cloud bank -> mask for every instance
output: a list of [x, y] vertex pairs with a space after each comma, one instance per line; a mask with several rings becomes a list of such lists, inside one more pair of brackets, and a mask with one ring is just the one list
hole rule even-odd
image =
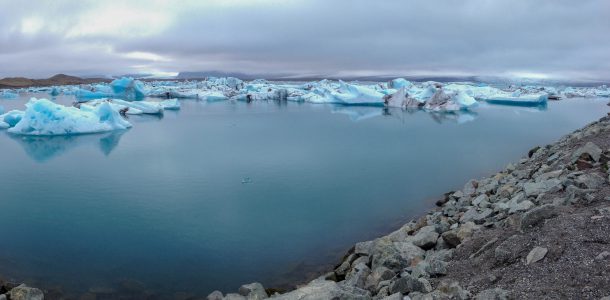
[[180, 71], [218, 70], [251, 73], [314, 75], [325, 76], [383, 75], [487, 75], [593, 79], [610, 79], [610, 2], [602, 0], [578, 1], [552, 0], [526, 1], [492, 0], [441, 1], [373, 0], [290, 0], [146, 1], [22, 1], [0, 0], [0, 76], [18, 76], [43, 77], [60, 72], [79, 75], [139, 73], [171, 74]]

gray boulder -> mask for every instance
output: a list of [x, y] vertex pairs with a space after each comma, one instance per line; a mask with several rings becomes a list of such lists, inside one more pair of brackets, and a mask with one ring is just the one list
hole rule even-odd
[[370, 268], [363, 263], [358, 263], [360, 264], [355, 265], [351, 271], [347, 274], [345, 280], [343, 284], [349, 286], [354, 286], [360, 288], [365, 288], [367, 278], [371, 272]]
[[257, 282], [253, 282], [255, 283], [246, 284], [241, 286], [238, 291], [239, 294], [253, 300], [264, 299], [268, 298], [268, 296], [262, 284], [261, 284]]
[[402, 258], [409, 264], [414, 260], [417, 260], [423, 258], [425, 251], [411, 242], [394, 242], [393, 244]]
[[555, 192], [561, 190], [562, 186], [561, 183], [562, 183], [561, 179], [553, 178], [551, 179], [538, 181], [536, 182], [528, 182], [524, 184], [524, 189], [526, 196], [536, 196], [543, 193], [550, 193]]
[[600, 157], [602, 153], [602, 149], [598, 146], [595, 144], [591, 142], [587, 142], [585, 145], [579, 148], [575, 151], [572, 154], [571, 158], [571, 162], [574, 163], [580, 158], [584, 155], [586, 156], [588, 155], [592, 160], [596, 162], [599, 161]]
[[395, 275], [395, 273], [389, 269], [385, 267], [381, 266], [373, 270], [367, 278], [366, 281], [365, 288], [370, 291], [377, 291], [380, 282], [392, 279]]
[[469, 210], [465, 212], [463, 216], [460, 218], [460, 222], [467, 222], [471, 221], [475, 223], [476, 224], [481, 224], [485, 222], [487, 218], [491, 216], [493, 214], [493, 210], [489, 208], [485, 208], [480, 211], [479, 211], [475, 208], [470, 208]]
[[526, 258], [526, 264], [528, 265], [539, 261], [543, 259], [546, 255], [548, 251], [548, 249], [543, 247], [534, 247], [529, 253]]
[[10, 290], [8, 294], [10, 299], [13, 300], [42, 300], [44, 299], [44, 295], [42, 291], [36, 288], [29, 287], [24, 284], [22, 284]]
[[521, 229], [524, 230], [535, 226], [544, 220], [551, 218], [557, 215], [556, 209], [554, 205], [547, 204], [533, 209], [523, 214], [521, 218]]
[[335, 283], [337, 282], [315, 279], [305, 286], [293, 291], [275, 297], [272, 299], [283, 300], [295, 300], [293, 299], [304, 300], [332, 299], [341, 300], [367, 300], [371, 299], [369, 292], [355, 287], [348, 287]]
[[587, 173], [589, 174], [585, 174], [578, 176], [575, 180], [577, 184], [581, 186], [581, 188], [588, 189], [598, 189], [601, 185], [605, 183], [606, 179], [594, 173]]
[[411, 292], [420, 292], [427, 293], [433, 290], [432, 289], [430, 283], [426, 280], [422, 278], [416, 278], [405, 273], [404, 276], [395, 280], [390, 284], [389, 288], [389, 292], [393, 294], [399, 292], [403, 294], [407, 294]]
[[403, 298], [402, 294], [400, 293], [394, 293], [394, 294], [387, 296], [381, 299], [384, 300], [402, 300]]
[[399, 243], [394, 243], [388, 238], [382, 238], [375, 240], [373, 248], [372, 246], [371, 253], [372, 258], [371, 267], [372, 269], [376, 269], [378, 267], [383, 266], [397, 272], [405, 267], [409, 265], [409, 261], [403, 257], [402, 253], [396, 248], [395, 244], [401, 244]]
[[206, 298], [208, 300], [223, 300], [224, 297], [221, 291], [216, 290], [209, 294]]
[[469, 180], [465, 185], [462, 191], [464, 195], [466, 195], [470, 196], [474, 194], [475, 193], [478, 186], [478, 182], [474, 180]]
[[435, 246], [437, 240], [439, 235], [436, 231], [436, 227], [431, 225], [427, 226], [421, 228], [418, 232], [412, 239], [413, 244], [423, 249], [429, 249]]

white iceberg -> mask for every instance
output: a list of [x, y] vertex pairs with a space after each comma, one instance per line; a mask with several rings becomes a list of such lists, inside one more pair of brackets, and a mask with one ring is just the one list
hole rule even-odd
[[32, 98], [26, 105], [26, 109], [22, 118], [16, 125], [8, 130], [10, 133], [22, 135], [65, 135], [95, 133], [126, 129], [131, 127], [132, 125], [107, 103], [102, 103], [93, 111], [87, 111], [79, 109], [75, 107], [68, 107], [60, 105], [46, 99], [40, 99]]
[[170, 100], [165, 100], [160, 102], [161, 107], [166, 110], [179, 110], [181, 107], [180, 102], [177, 100], [179, 99], [168, 99]]
[[127, 101], [120, 99], [101, 99], [99, 100], [91, 101], [86, 104], [81, 105], [81, 109], [85, 110], [92, 111], [97, 107], [103, 104], [108, 104], [115, 110], [121, 113], [133, 115], [146, 114], [163, 114], [164, 108], [161, 102], [137, 101]]
[[482, 99], [489, 103], [496, 104], [508, 105], [525, 106], [535, 106], [546, 105], [548, 98], [548, 94], [544, 93], [540, 94], [526, 94], [524, 95], [517, 91], [513, 93], [506, 93], [506, 92], [488, 96]]
[[340, 80], [340, 88], [335, 92], [330, 93], [334, 98], [336, 103], [351, 105], [384, 105], [384, 94], [381, 93], [373, 89], [363, 86], [352, 84], [348, 84]]

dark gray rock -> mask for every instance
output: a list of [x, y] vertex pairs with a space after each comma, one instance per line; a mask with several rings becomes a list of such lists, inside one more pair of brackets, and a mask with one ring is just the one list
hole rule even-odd
[[584, 174], [577, 177], [575, 181], [581, 188], [588, 189], [597, 189], [601, 187], [601, 185], [605, 183], [606, 179], [594, 173], [587, 173], [589, 174]]
[[394, 293], [394, 294], [387, 296], [381, 299], [384, 300], [402, 300], [403, 298], [402, 294], [400, 293]]
[[383, 266], [388, 268], [396, 272], [400, 270], [409, 265], [410, 262], [402, 256], [400, 251], [396, 248], [394, 243], [388, 238], [382, 238], [375, 240], [374, 245], [371, 250], [372, 259], [371, 268], [375, 269], [378, 267]]
[[376, 291], [380, 288], [379, 285], [380, 282], [389, 280], [393, 278], [396, 274], [391, 270], [385, 267], [381, 266], [373, 270], [367, 278], [365, 284], [365, 288], [370, 291]]
[[572, 154], [571, 158], [571, 162], [574, 163], [578, 160], [584, 156], [582, 155], [586, 156], [596, 162], [599, 161], [600, 157], [602, 153], [602, 149], [598, 146], [595, 144], [591, 142], [587, 142], [585, 145], [579, 148], [575, 151]]
[[312, 281], [305, 286], [293, 291], [275, 297], [272, 299], [281, 300], [292, 300], [296, 299], [303, 300], [331, 299], [342, 300], [367, 300], [371, 299], [370, 293], [368, 291], [354, 287], [350, 287], [344, 286], [332, 281], [321, 280], [317, 279]]
[[435, 246], [437, 240], [439, 235], [436, 231], [435, 226], [426, 226], [422, 227], [412, 239], [413, 244], [423, 249], [429, 249]]
[[517, 244], [519, 237], [518, 235], [513, 235], [501, 243], [495, 248], [494, 253], [495, 260], [499, 263], [508, 263], [513, 261], [519, 257], [519, 253], [521, 249], [514, 246]]
[[458, 231], [455, 229], [444, 232], [442, 235], [442, 238], [446, 243], [452, 247], [455, 247], [461, 243], [461, 239], [458, 236]]
[[392, 282], [389, 287], [389, 292], [393, 294], [399, 292], [403, 294], [407, 294], [411, 292], [422, 292], [427, 293], [432, 290], [430, 283], [426, 280], [422, 278], [416, 278], [409, 275], [405, 274], [406, 276], [397, 279]]
[[595, 260], [599, 261], [610, 260], [610, 252], [606, 251], [604, 251], [595, 257]]
[[365, 288], [367, 277], [372, 273], [369, 267], [363, 263], [358, 263], [360, 264], [355, 265], [351, 271], [347, 274], [343, 285], [350, 286], [354, 286], [360, 288]]
[[533, 227], [537, 225], [546, 219], [548, 219], [557, 216], [556, 206], [548, 204], [533, 209], [523, 214], [521, 218], [521, 229], [524, 230]]

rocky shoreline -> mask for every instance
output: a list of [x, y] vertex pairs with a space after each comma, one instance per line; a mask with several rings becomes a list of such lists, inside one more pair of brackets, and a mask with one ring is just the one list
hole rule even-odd
[[[532, 149], [525, 158], [490, 177], [467, 182], [462, 190], [446, 193], [437, 203], [438, 207], [387, 235], [371, 241], [356, 243], [332, 271], [288, 293], [280, 294], [257, 283], [242, 285], [237, 292], [224, 295], [217, 290], [206, 297], [211, 300], [232, 299], [388, 299], [610, 299], [610, 117], [606, 116], [595, 122], [564, 137], [553, 144]], [[0, 293], [0, 299], [42, 299], [42, 292], [38, 289], [2, 283]]]
[[610, 129], [610, 117], [607, 116], [564, 137], [554, 144], [533, 148], [524, 159], [489, 177], [467, 182], [462, 190], [450, 192], [437, 202], [438, 208], [387, 235], [371, 241], [357, 243], [332, 271], [287, 294], [274, 294], [259, 283], [244, 284], [238, 292], [225, 295], [218, 291], [211, 293], [206, 299], [261, 299], [269, 297], [277, 299], [535, 299], [610, 299]]

